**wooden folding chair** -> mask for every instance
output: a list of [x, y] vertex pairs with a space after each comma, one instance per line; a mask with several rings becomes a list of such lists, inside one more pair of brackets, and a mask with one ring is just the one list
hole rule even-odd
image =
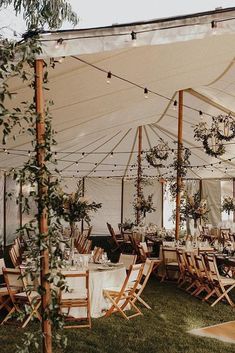
[[153, 270], [154, 262], [148, 258], [147, 258], [144, 264], [143, 273], [142, 272], [142, 277], [138, 286], [137, 291], [133, 300], [132, 299], [132, 303], [135, 303], [136, 299], [137, 300], [147, 308], [150, 309], [152, 308], [140, 297], [145, 287]]
[[165, 278], [170, 279], [169, 273], [172, 272], [179, 272], [179, 269], [177, 257], [176, 248], [172, 248], [165, 246], [163, 246], [162, 249], [162, 255], [165, 272], [165, 273], [162, 278], [162, 282]]
[[[128, 273], [121, 288], [107, 288], [103, 290], [103, 294], [106, 299], [108, 299], [111, 304], [110, 309], [106, 312], [105, 317], [109, 316], [113, 313], [118, 312], [126, 319], [128, 320], [139, 315], [143, 315], [139, 308], [138, 308], [134, 302], [135, 299], [138, 294], [138, 288], [142, 275], [144, 264], [138, 264], [130, 266]], [[134, 314], [127, 315], [127, 313], [125, 313], [125, 309], [132, 310], [134, 311]]]
[[220, 228], [220, 235], [219, 237], [220, 241], [224, 246], [229, 240], [230, 242], [230, 235], [231, 231], [230, 228]]
[[140, 255], [140, 258], [142, 263], [145, 263], [147, 259], [151, 260], [152, 264], [152, 272], [157, 278], [158, 276], [158, 269], [162, 261], [160, 258], [156, 257], [152, 257], [148, 251], [147, 245], [145, 242], [141, 242], [138, 246]]
[[214, 285], [214, 289], [206, 296], [205, 300], [207, 300], [213, 295], [211, 294], [215, 294], [219, 297], [211, 304], [212, 307], [217, 304], [220, 300], [225, 299], [226, 299], [229, 304], [234, 308], [234, 304], [232, 300], [229, 296], [228, 294], [235, 286], [235, 279], [231, 278], [228, 278], [220, 275], [218, 269], [215, 256], [208, 255], [207, 254], [206, 259], [208, 270], [209, 275], [211, 279], [211, 283]]
[[189, 281], [189, 276], [188, 269], [184, 252], [182, 249], [177, 249], [177, 256], [179, 269], [178, 286], [179, 288], [183, 286], [183, 285]]
[[197, 296], [203, 292], [203, 291], [207, 293], [207, 296], [212, 291], [209, 285], [207, 274], [207, 272], [205, 269], [204, 260], [202, 255], [194, 255], [195, 268], [195, 272], [197, 276], [198, 281], [198, 285], [194, 292], [193, 291], [192, 295]]
[[[11, 309], [10, 303], [11, 299], [9, 295], [8, 290], [6, 284], [7, 283], [1, 283], [0, 288], [0, 312], [2, 309], [6, 309], [9, 312]], [[5, 262], [3, 258], [1, 259], [0, 260], [0, 276], [4, 275], [2, 270], [5, 266]]]
[[19, 259], [15, 250], [14, 245], [12, 245], [9, 251], [9, 255], [12, 263], [15, 268], [19, 267], [20, 263], [21, 263]]
[[86, 239], [83, 245], [81, 253], [84, 254], [89, 254], [91, 250], [92, 244], [92, 240], [90, 240]]
[[4, 319], [1, 324], [5, 323], [7, 321], [11, 318], [13, 313], [22, 313], [22, 309], [29, 307], [29, 311], [28, 308], [25, 313], [25, 319], [22, 323], [21, 327], [24, 328], [33, 317], [34, 316], [38, 318], [41, 322], [41, 316], [38, 311], [41, 303], [41, 297], [33, 288], [33, 283], [28, 280], [20, 269], [3, 268], [3, 274], [13, 306], [6, 317]]
[[111, 252], [122, 251], [125, 244], [124, 241], [123, 236], [120, 234], [116, 234], [112, 226], [107, 221], [107, 227], [111, 236], [111, 240], [112, 246]]
[[93, 261], [96, 263], [100, 261], [102, 257], [103, 252], [104, 254], [104, 249], [100, 247], [95, 247], [93, 251]]
[[128, 270], [130, 266], [135, 264], [137, 259], [137, 255], [131, 254], [125, 254], [121, 253], [119, 259], [119, 261], [118, 262], [124, 265], [126, 269], [127, 270]]
[[192, 295], [200, 286], [200, 282], [198, 278], [198, 274], [196, 268], [195, 262], [194, 255], [191, 251], [186, 251], [184, 254], [186, 262], [185, 263], [187, 268], [187, 272], [189, 276], [191, 284], [186, 288], [187, 293], [188, 291], [189, 293], [192, 288], [193, 290]]
[[[91, 328], [90, 302], [89, 287], [89, 271], [87, 271], [75, 273], [74, 272], [62, 271], [68, 286], [68, 290], [61, 290], [59, 297], [59, 303], [61, 312], [65, 315], [65, 322], [73, 322], [78, 323], [74, 325], [70, 324], [64, 326], [64, 328], [80, 328], [87, 327]], [[86, 310], [86, 315], [82, 315], [79, 313], [79, 309], [82, 310], [82, 308]], [[67, 310], [65, 313], [65, 309]], [[85, 321], [85, 323], [82, 322]]]

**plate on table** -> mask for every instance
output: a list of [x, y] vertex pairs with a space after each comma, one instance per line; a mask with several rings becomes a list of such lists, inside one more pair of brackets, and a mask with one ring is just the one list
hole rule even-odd
[[112, 268], [117, 267], [124, 265], [123, 264], [123, 263], [109, 263], [108, 266], [110, 267], [114, 267]]
[[112, 266], [99, 266], [98, 268], [97, 266], [97, 270], [103, 271], [106, 270], [111, 270], [115, 268]]

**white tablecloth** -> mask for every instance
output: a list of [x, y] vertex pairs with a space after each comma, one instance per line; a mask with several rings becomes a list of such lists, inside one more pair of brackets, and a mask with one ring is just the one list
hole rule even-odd
[[[98, 267], [102, 267], [102, 265], [93, 264], [89, 264], [89, 281], [90, 297], [91, 317], [96, 318], [103, 316], [108, 307], [109, 303], [105, 299], [103, 296], [103, 289], [110, 287], [120, 287], [123, 283], [125, 279], [126, 275], [126, 271], [124, 266], [119, 266], [112, 269], [103, 270], [99, 270]], [[85, 309], [80, 308], [76, 309], [77, 308], [70, 310], [70, 315], [77, 317], [86, 315]], [[80, 272], [77, 270], [71, 270], [67, 271], [63, 271], [63, 273], [69, 273]], [[72, 282], [70, 286], [76, 287], [76, 283]], [[75, 281], [76, 279], [70, 277], [70, 281]]]

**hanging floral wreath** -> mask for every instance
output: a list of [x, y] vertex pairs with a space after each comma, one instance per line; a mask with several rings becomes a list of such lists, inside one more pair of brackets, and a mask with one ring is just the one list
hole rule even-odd
[[223, 155], [225, 152], [226, 151], [224, 146], [220, 141], [219, 143], [218, 138], [215, 138], [215, 141], [212, 149], [209, 145], [209, 139], [214, 137], [213, 134], [210, 134], [205, 137], [204, 136], [203, 142], [203, 146], [206, 153], [211, 156], [216, 157]]
[[[216, 157], [223, 155], [226, 151], [224, 146], [221, 142], [221, 141], [218, 137], [218, 124], [214, 120], [209, 130], [208, 126], [206, 122], [201, 122], [195, 126], [194, 131], [194, 136], [195, 140], [200, 141], [201, 141], [204, 149], [206, 153], [207, 154], [211, 156]], [[209, 143], [211, 139], [213, 141], [211, 147]]]
[[169, 149], [168, 143], [161, 140], [159, 144], [151, 148], [150, 151], [146, 153], [146, 158], [148, 163], [155, 168], [159, 166], [159, 160], [165, 160], [168, 158], [169, 152], [168, 153]]
[[213, 121], [215, 125], [217, 130], [216, 133], [217, 137], [220, 141], [224, 140], [227, 141], [231, 141], [234, 137], [235, 139], [235, 121], [231, 115], [230, 114], [228, 115], [219, 115], [217, 118], [213, 117]]

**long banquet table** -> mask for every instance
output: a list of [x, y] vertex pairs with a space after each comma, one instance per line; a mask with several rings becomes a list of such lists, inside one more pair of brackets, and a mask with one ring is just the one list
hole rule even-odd
[[[89, 271], [89, 279], [90, 299], [91, 317], [96, 318], [103, 316], [105, 312], [108, 308], [108, 303], [103, 296], [103, 289], [109, 287], [120, 287], [123, 283], [125, 279], [126, 275], [126, 270], [124, 266], [115, 264], [111, 267], [106, 266], [98, 264], [89, 263], [88, 267]], [[72, 308], [70, 314], [74, 316], [74, 317], [83, 316], [85, 315], [85, 309], [79, 308]], [[65, 274], [84, 271], [84, 270], [75, 269], [63, 270], [64, 275]], [[71, 286], [76, 288], [76, 282], [68, 282], [68, 287], [70, 283]], [[76, 281], [76, 279], [70, 278], [69, 281]]]

